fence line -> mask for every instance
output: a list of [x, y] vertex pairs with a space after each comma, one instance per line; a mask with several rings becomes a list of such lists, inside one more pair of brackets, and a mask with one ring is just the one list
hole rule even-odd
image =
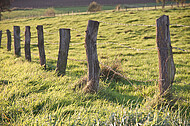
[[171, 47], [174, 49], [183, 51], [188, 52], [190, 52], [189, 50], [185, 50], [181, 48], [175, 47]]
[[85, 37], [85, 35], [82, 35], [84, 34], [80, 31], [74, 28], [70, 28], [71, 30], [76, 31], [79, 33], [80, 33], [80, 35]]
[[154, 26], [153, 27], [157, 25], [151, 25], [137, 24], [131, 24], [117, 23], [112, 23], [101, 21], [98, 22], [111, 25], [116, 25], [129, 26], [152, 26], [150, 27]]
[[147, 50], [151, 50], [158, 49], [156, 47], [154, 48], [140, 49], [135, 48], [121, 44], [112, 42], [109, 42], [105, 43], [99, 43], [102, 44], [113, 44], [122, 46], [133, 50], [142, 51]]
[[185, 27], [190, 27], [190, 26], [185, 25], [173, 24], [169, 24], [172, 26]]
[[[122, 44], [111, 42], [107, 42], [105, 43], [97, 43], [97, 45], [109, 44], [113, 44], [122, 46], [132, 50], [143, 51], [149, 50], [153, 50], [158, 49], [157, 47], [144, 49], [140, 48], [130, 47], [132, 46], [127, 46]], [[190, 52], [189, 50], [187, 50], [177, 47], [172, 47], [173, 49], [180, 50], [186, 52]], [[85, 35], [82, 35], [82, 32], [76, 29], [72, 28], [70, 28], [71, 30], [76, 31], [79, 33], [80, 33], [80, 35], [85, 37]], [[70, 45], [76, 45], [85, 44], [85, 42], [81, 42], [77, 43], [70, 43]], [[183, 25], [171, 24], [173, 26], [186, 27], [190, 27], [190, 26]], [[154, 25], [147, 25], [137, 24], [133, 24], [131, 25], [142, 26], [156, 26]], [[51, 43], [49, 44], [56, 45], [60, 43], [54, 43], [46, 41], [44, 42], [49, 43]], [[52, 32], [46, 32], [48, 31], [44, 30], [46, 33], [51, 34], [57, 34], [57, 32], [56, 32], [50, 33]], [[122, 23], [116, 23], [115, 24], [119, 25]], [[5, 36], [3, 37], [1, 38], [4, 39], [7, 37]], [[3, 34], [7, 34], [6, 32], [2, 32]], [[35, 44], [34, 45], [38, 43], [31, 43], [32, 45]], [[14, 35], [10, 35], [13, 37], [14, 37]], [[24, 41], [22, 38], [21, 41]], [[131, 24], [127, 24], [125, 25], [129, 25]], [[3, 44], [1, 45], [5, 45], [7, 44]], [[24, 33], [23, 31], [20, 32]]]
[[[131, 80], [134, 81], [142, 82], [146, 83], [147, 82], [162, 81], [162, 80], [155, 79], [149, 80], [145, 80], [145, 81], [132, 78], [127, 77], [124, 75], [118, 72], [117, 72], [111, 68], [111, 67], [104, 64], [100, 62], [99, 63], [105, 67], [107, 67], [110, 71], [115, 72], [113, 73], [122, 77], [130, 83], [130, 85], [131, 85], [136, 89], [140, 91], [140, 89], [139, 89], [135, 86], [133, 84], [131, 81]], [[69, 58], [67, 59], [73, 61], [87, 62], [87, 60], [82, 60]], [[50, 57], [49, 58], [57, 60], [57, 58], [46, 55], [48, 56], [46, 57]], [[34, 55], [38, 56], [38, 54], [32, 53]], [[119, 43], [112, 43], [111, 41], [111, 44], [117, 44]], [[143, 49], [135, 49], [138, 50], [145, 50]], [[125, 46], [126, 45], [120, 44], [119, 45]], [[109, 44], [110, 42], [106, 43], [103, 44]], [[133, 49], [135, 48], [130, 48]], [[179, 49], [181, 50], [180, 47]], [[37, 44], [36, 42], [35, 44]], [[80, 42], [79, 44], [81, 44]], [[154, 49], [156, 49], [155, 47]]]
[[[106, 65], [101, 62], [99, 62], [101, 65], [107, 68], [113, 72], [115, 72], [113, 73], [122, 77], [127, 80], [129, 80], [136, 81], [145, 83], [149, 82], [162, 81], [162, 78], [161, 80], [157, 79], [150, 79], [143, 81], [144, 80], [135, 79], [130, 77], [126, 77], [126, 76], [118, 72], [117, 72], [110, 67], [111, 66]], [[87, 60], [86, 60], [82, 59], [84, 60], [80, 59], [82, 60], [76, 59], [68, 58], [68, 60], [72, 61], [87, 62]], [[57, 60], [57, 58], [53, 57], [47, 55], [47, 57], [51, 58], [52, 59]], [[31, 53], [34, 54], [32, 55], [39, 56], [39, 55], [35, 53]], [[129, 83], [135, 87], [136, 88], [132, 83], [131, 81]], [[178, 82], [176, 83], [183, 83], [180, 81]], [[184, 82], [184, 84], [188, 84], [186, 83]]]
[[49, 43], [53, 45], [58, 45], [60, 43], [54, 43], [46, 41], [44, 42]]
[[[113, 44], [122, 46], [132, 50], [143, 51], [149, 50], [153, 50], [158, 49], [157, 47], [151, 48], [141, 49], [143, 48], [137, 48], [129, 46], [124, 45], [122, 44], [111, 42], [108, 42], [104, 43], [97, 43], [97, 45], [109, 44]], [[180, 50], [186, 52], [190, 52], [189, 50], [187, 50], [177, 47], [172, 47], [173, 49]], [[81, 42], [77, 43], [70, 43], [70, 45], [76, 45], [85, 44], [85, 42]], [[54, 43], [46, 41], [44, 42], [49, 43], [53, 45], [57, 45], [60, 43]], [[31, 43], [31, 45], [37, 45], [37, 43]], [[75, 31], [80, 31], [76, 29], [75, 29]], [[5, 39], [7, 37], [1, 37]], [[2, 43], [2, 45], [7, 45], [3, 43]], [[14, 35], [10, 35], [13, 37], [14, 37]], [[24, 41], [22, 38], [21, 41]], [[78, 32], [81, 33], [83, 32]]]
[[[97, 43], [97, 45], [108, 44], [113, 44], [122, 46], [130, 49], [139, 51], [152, 50], [158, 49], [158, 47], [150, 48], [144, 49], [140, 49], [139, 47], [139, 49], [132, 47], [121, 44], [112, 42], [107, 42], [105, 43]], [[188, 50], [186, 50], [181, 48], [175, 47], [171, 47], [174, 49], [183, 51], [188, 52], [190, 51]]]
[[[114, 71], [114, 74], [118, 75], [129, 81], [129, 80], [141, 82], [145, 82], [144, 83], [149, 82], [162, 81], [158, 79], [154, 79], [144, 80], [146, 81], [135, 79], [130, 77], [126, 77], [126, 76], [114, 70], [109, 66], [104, 64], [105, 63], [100, 62], [98, 63], [112, 71], [113, 73]], [[68, 58], [68, 60], [72, 61], [87, 62], [87, 60], [82, 59], [78, 59]], [[46, 55], [47, 57], [52, 59], [57, 60], [57, 58]], [[34, 53], [32, 53], [33, 55], [38, 56], [38, 54]], [[133, 85], [130, 81], [129, 83], [132, 85]]]
[[[87, 62], [88, 70], [88, 82], [91, 82], [86, 85], [87, 89], [90, 84], [89, 90], [94, 90], [96, 93], [99, 85], [99, 84], [100, 69], [99, 64], [109, 69], [109, 73], [111, 70], [114, 74], [111, 80], [111, 82], [114, 76], [114, 75], [118, 75], [123, 78], [132, 86], [143, 94], [138, 87], [134, 85], [131, 81], [131, 80], [135, 81], [144, 82], [151, 82], [158, 81], [159, 83], [160, 95], [164, 94], [166, 90], [170, 88], [170, 84], [172, 86], [175, 74], [175, 66], [173, 60], [173, 55], [172, 48], [175, 49], [188, 52], [190, 51], [186, 50], [176, 47], [172, 47], [171, 45], [169, 27], [169, 17], [165, 15], [164, 15], [157, 19], [156, 32], [157, 30], [157, 40], [156, 38], [157, 43], [157, 47], [153, 48], [141, 49], [134, 48], [123, 44], [111, 42], [103, 43], [99, 43], [102, 44], [116, 44], [130, 49], [139, 51], [150, 50], [158, 49], [159, 65], [159, 79], [155, 79], [143, 81], [136, 79], [129, 78], [122, 74], [114, 70], [111, 67], [104, 64], [98, 61], [98, 59], [96, 43], [98, 31], [99, 23], [98, 21], [94, 21], [90, 20], [89, 21], [86, 33], [85, 44], [87, 60], [83, 60], [73, 59], [67, 58], [68, 54], [70, 38], [70, 29], [59, 29], [60, 31], [60, 39], [58, 59], [57, 63], [57, 65], [60, 60], [60, 68], [62, 68], [63, 63], [64, 65], [64, 70], [59, 69], [65, 74], [65, 71], [67, 63], [67, 59], [70, 60], [79, 62], [79, 61], [83, 62]], [[39, 25], [37, 26], [38, 42], [37, 46], [38, 44], [40, 62], [41, 66], [43, 66], [46, 70], [46, 57], [44, 47], [43, 25]], [[19, 56], [21, 55], [20, 50], [20, 27], [18, 26], [14, 26], [14, 45], [18, 45], [19, 46], [15, 46], [15, 50], [17, 49], [18, 51], [14, 53]], [[99, 22], [105, 23], [112, 25], [123, 25], [142, 26], [155, 26], [155, 25], [133, 24], [111, 23], [101, 21]], [[94, 84], [98, 85], [96, 89], [90, 89], [90, 87], [94, 86]], [[180, 25], [174, 25], [172, 26], [188, 27], [190, 26]], [[73, 30], [78, 32], [81, 34], [83, 33], [78, 31], [80, 30], [74, 29]], [[59, 57], [61, 53], [61, 57], [66, 57], [63, 59], [59, 60], [60, 58]], [[66, 36], [65, 30], [69, 31], [68, 35]], [[52, 33], [45, 31], [46, 33], [50, 34], [54, 34], [56, 33]], [[55, 57], [48, 56], [46, 56], [50, 58], [55, 59]], [[78, 44], [84, 44], [82, 43], [73, 43], [73, 45]], [[65, 47], [68, 47], [66, 51], [68, 52], [64, 52]], [[64, 45], [65, 41], [67, 41], [67, 45]], [[49, 43], [51, 42], [45, 41]], [[62, 42], [62, 47], [61, 45]], [[58, 69], [58, 64], [57, 67]]]
[[85, 42], [82, 42], [78, 43], [70, 43], [70, 45], [76, 45], [85, 44]]
[[[118, 23], [113, 23], [102, 21], [98, 21], [101, 23], [112, 25], [116, 25], [127, 26], [143, 26], [152, 27], [156, 27], [156, 25], [152, 25], [138, 24], [132, 24]], [[168, 24], [172, 26], [183, 27], [190, 27], [190, 26], [186, 25], [172, 24]]]
[[[109, 66], [104, 64], [105, 63], [99, 62], [99, 64], [100, 64], [105, 67], [106, 67], [113, 72], [118, 75], [126, 79], [140, 82], [144, 82], [144, 83], [148, 82], [161, 81], [158, 79], [154, 79], [144, 80], [146, 81], [135, 79], [130, 77], [126, 77], [126, 76], [118, 72], [117, 72], [114, 70]], [[87, 62], [87, 60], [83, 59], [78, 59], [68, 58], [68, 60], [72, 61]], [[52, 59], [57, 60], [57, 58], [46, 55], [47, 57]], [[32, 53], [33, 55], [38, 56], [38, 54], [34, 53]]]

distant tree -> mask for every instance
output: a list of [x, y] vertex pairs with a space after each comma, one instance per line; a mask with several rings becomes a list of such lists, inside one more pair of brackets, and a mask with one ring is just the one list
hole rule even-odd
[[187, 1], [185, 0], [181, 0], [181, 4], [183, 8], [183, 4]]
[[92, 1], [88, 7], [88, 10], [89, 12], [93, 12], [100, 11], [102, 7], [101, 5], [94, 1], [93, 2]]
[[119, 5], [116, 6], [116, 11], [120, 11], [121, 7], [120, 3]]
[[179, 7], [180, 2], [183, 8], [183, 4], [184, 4], [186, 0], [172, 0], [175, 1], [178, 7]]
[[165, 6], [166, 0], [156, 0], [157, 3], [162, 2], [162, 9], [166, 7]]
[[15, 1], [13, 0], [0, 0], [0, 21], [1, 19], [2, 14], [1, 13], [6, 11], [10, 11], [9, 6], [10, 8], [11, 2]]

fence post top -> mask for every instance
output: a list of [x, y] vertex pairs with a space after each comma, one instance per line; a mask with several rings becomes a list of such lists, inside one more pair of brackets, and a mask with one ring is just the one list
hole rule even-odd
[[20, 28], [20, 26], [14, 26], [14, 28]]
[[92, 23], [100, 23], [98, 21], [90, 20], [87, 22]]
[[163, 15], [156, 20], [158, 21], [162, 19], [165, 19], [166, 17], [166, 19], [170, 17], [167, 15]]
[[37, 25], [36, 29], [43, 28], [43, 25]]
[[69, 30], [70, 32], [70, 29], [68, 28], [61, 28], [58, 30]]
[[37, 25], [37, 27], [43, 27], [43, 25]]

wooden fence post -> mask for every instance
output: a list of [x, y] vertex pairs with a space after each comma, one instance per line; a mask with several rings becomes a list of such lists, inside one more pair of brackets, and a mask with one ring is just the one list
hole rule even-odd
[[85, 45], [87, 58], [88, 72], [87, 84], [84, 88], [84, 91], [87, 93], [93, 93], [98, 91], [99, 86], [99, 82], [100, 70], [98, 58], [97, 53], [96, 43], [97, 37], [98, 32], [99, 22], [90, 20], [89, 19], [86, 34], [85, 41]]
[[14, 44], [15, 54], [16, 56], [20, 56], [21, 54], [20, 40], [20, 27], [18, 26], [14, 26]]
[[173, 59], [173, 55], [172, 50], [170, 37], [169, 24], [169, 16], [164, 15], [159, 18], [158, 18], [156, 22], [157, 24], [157, 45], [158, 49], [159, 65], [159, 85], [160, 95], [165, 95], [170, 92], [174, 78], [175, 74], [175, 68]]
[[31, 57], [30, 44], [31, 37], [30, 26], [26, 26], [25, 29], [25, 59], [29, 61], [31, 61]]
[[0, 47], [1, 49], [1, 45], [2, 33], [2, 29], [0, 32]]
[[65, 72], [67, 64], [67, 60], [69, 48], [70, 38], [71, 38], [70, 35], [70, 29], [59, 29], [60, 36], [60, 40], [59, 51], [57, 65], [57, 70], [59, 73], [60, 74], [65, 74]]
[[46, 59], [44, 47], [44, 41], [43, 30], [43, 26], [42, 25], [38, 25], [36, 29], [37, 29], [38, 39], [38, 45], [39, 51], [40, 63], [42, 67], [43, 65], [46, 70]]
[[11, 51], [11, 34], [10, 30], [7, 29], [6, 31], [7, 33], [7, 50], [10, 51]]

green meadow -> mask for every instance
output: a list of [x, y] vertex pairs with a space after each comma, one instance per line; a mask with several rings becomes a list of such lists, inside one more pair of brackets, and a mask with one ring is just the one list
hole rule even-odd
[[[190, 52], [190, 27], [178, 26], [174, 24], [190, 26], [190, 7], [185, 8], [179, 8], [160, 10], [139, 10], [99, 12], [95, 13], [72, 15], [60, 15], [53, 17], [41, 17], [15, 18], [0, 21], [0, 28], [3, 32], [0, 51], [0, 125], [68, 125], [72, 126], [79, 125], [98, 125], [102, 126], [111, 125], [117, 126], [140, 125], [169, 125], [173, 126], [178, 125], [190, 125]], [[184, 51], [177, 49], [173, 49], [173, 54], [176, 71], [175, 77], [172, 88], [173, 96], [171, 100], [159, 99], [158, 79], [159, 75], [158, 56], [156, 46], [156, 19], [163, 15], [169, 15], [170, 21], [170, 32], [172, 47], [184, 49]], [[85, 39], [85, 32], [87, 28], [88, 20], [94, 20], [100, 22], [97, 39], [97, 49], [98, 57], [102, 71], [100, 78], [100, 84], [99, 91], [95, 94], [84, 94], [79, 84], [87, 74], [87, 67], [86, 54], [84, 45]], [[64, 76], [58, 76], [56, 69], [59, 47], [59, 28], [71, 28], [71, 36], [66, 73]], [[38, 46], [37, 30], [36, 29], [37, 25], [43, 25], [44, 31], [45, 48], [47, 68], [45, 71], [40, 65]], [[24, 56], [25, 26], [31, 26], [31, 48], [32, 62], [26, 61]], [[13, 26], [20, 26], [21, 32], [21, 57], [14, 56], [14, 49]], [[7, 41], [6, 32], [7, 28], [11, 31], [12, 37], [12, 50], [7, 52], [6, 45]], [[112, 73], [106, 69], [104, 65], [110, 66], [115, 70], [125, 76], [128, 80]], [[11, 16], [15, 16], [13, 11]]]
[[[4, 12], [2, 18], [3, 20], [8, 19], [18, 18], [31, 17], [37, 17], [44, 16], [46, 11], [49, 8], [33, 8], [20, 9], [15, 8], [15, 11], [13, 7], [13, 10], [13, 11]], [[81, 6], [77, 7], [59, 7], [53, 8], [56, 14], [59, 15], [69, 14], [67, 13], [71, 14], [70, 15], [74, 13], [79, 13], [83, 12], [81, 13], [87, 12], [88, 8], [87, 6]], [[111, 10], [115, 9], [115, 6], [102, 6], [102, 10]]]

